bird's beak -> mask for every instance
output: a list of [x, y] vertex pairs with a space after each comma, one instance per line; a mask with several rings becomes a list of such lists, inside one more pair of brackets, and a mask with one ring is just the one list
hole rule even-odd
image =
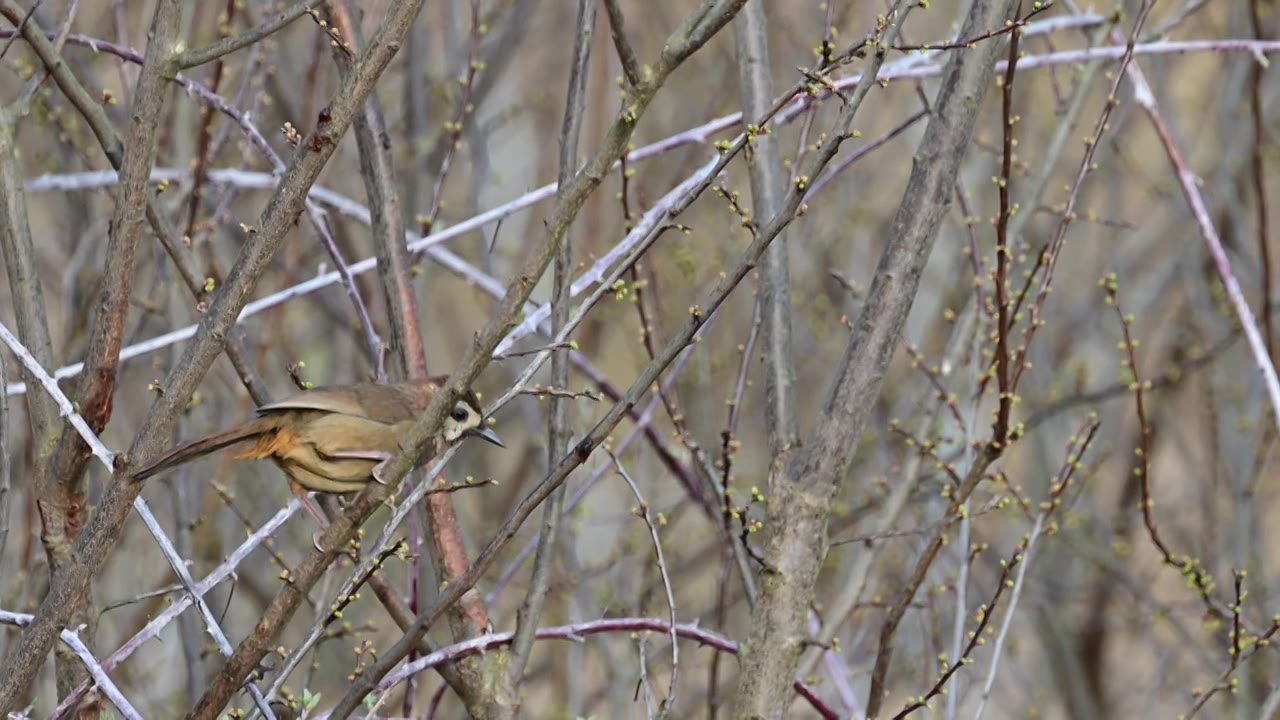
[[466, 433], [475, 436], [500, 447], [505, 448], [505, 444], [495, 431], [486, 426], [469, 429]]

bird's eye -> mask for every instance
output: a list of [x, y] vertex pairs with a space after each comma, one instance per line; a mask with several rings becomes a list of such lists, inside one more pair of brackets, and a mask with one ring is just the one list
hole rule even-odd
[[464, 406], [460, 405], [454, 408], [450, 416], [456, 421], [459, 422], [466, 420], [469, 414], [467, 409]]

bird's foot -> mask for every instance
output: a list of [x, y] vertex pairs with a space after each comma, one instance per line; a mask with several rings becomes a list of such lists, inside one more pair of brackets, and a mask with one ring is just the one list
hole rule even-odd
[[389, 457], [376, 464], [372, 470], [371, 474], [375, 482], [385, 486], [387, 483], [383, 476], [390, 459]]

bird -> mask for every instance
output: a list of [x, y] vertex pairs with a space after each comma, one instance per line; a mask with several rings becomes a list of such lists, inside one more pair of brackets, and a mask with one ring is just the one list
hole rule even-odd
[[[372, 481], [384, 484], [382, 472], [436, 392], [447, 382], [449, 376], [435, 376], [402, 383], [366, 382], [315, 387], [257, 408], [257, 417], [217, 433], [177, 445], [132, 472], [131, 476], [139, 481], [232, 445], [254, 443], [236, 457], [247, 459], [271, 459], [287, 476], [291, 489], [322, 529], [329, 523], [306, 491], [339, 494], [358, 492]], [[499, 447], [506, 447], [500, 437], [487, 425], [476, 394], [468, 389], [445, 417], [441, 435], [445, 443], [451, 444], [475, 436]], [[319, 531], [312, 538], [319, 550]]]

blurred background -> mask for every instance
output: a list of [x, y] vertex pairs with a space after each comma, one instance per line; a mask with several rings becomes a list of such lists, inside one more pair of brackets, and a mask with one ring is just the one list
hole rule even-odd
[[[1234, 668], [1232, 629], [1154, 546], [1144, 521], [1134, 452], [1143, 443], [1120, 319], [1098, 280], [1115, 272], [1118, 303], [1128, 316], [1150, 433], [1152, 521], [1173, 553], [1192, 557], [1213, 577], [1215, 603], [1236, 603], [1232, 570], [1245, 570], [1244, 627], [1266, 632], [1277, 609], [1277, 433], [1264, 385], [1153, 122], [1124, 81], [1080, 192], [1033, 338], [1013, 417], [1022, 435], [972, 497], [965, 527], [944, 516], [951, 479], [935, 456], [965, 469], [965, 445], [989, 437], [995, 392], [984, 384], [993, 346], [989, 322], [1002, 142], [1000, 86], [990, 90], [902, 341], [833, 512], [830, 548], [815, 601], [818, 614], [852, 583], [862, 587], [831, 648], [839, 660], [809, 670], [816, 694], [846, 715], [864, 703], [881, 625], [939, 522], [952, 525], [898, 632], [885, 707], [891, 712], [934, 687], [960, 617], [970, 631], [1068, 458], [1068, 443], [1095, 412], [1100, 423], [1050, 524], [1036, 538], [997, 662], [993, 642], [1010, 604], [1008, 589], [949, 694], [967, 716], [988, 693], [986, 717], [1165, 717], [1188, 712]], [[575, 4], [540, 0], [429, 3], [378, 88], [407, 225], [413, 238], [455, 225], [555, 181]], [[1276, 197], [1280, 78], [1247, 47], [1224, 41], [1277, 38], [1274, 2], [1160, 2], [1139, 33], [1138, 65], [1199, 192], [1267, 342], [1278, 332]], [[756, 277], [748, 277], [663, 381], [668, 389], [641, 433], [618, 454], [658, 524], [679, 620], [743, 641], [750, 607], [715, 514], [692, 502], [678, 476], [697, 477], [698, 448], [722, 471], [728, 456], [734, 504], [749, 519], [768, 521], [751, 488], [765, 489], [770, 459], [764, 430], [760, 346], [753, 344]], [[795, 372], [802, 434], [820, 411], [891, 226], [939, 78], [924, 72], [874, 87], [832, 169], [783, 236], [791, 262]], [[1014, 87], [1012, 286], [1018, 290], [1061, 224], [1063, 207], [1115, 78], [1115, 60], [1089, 63], [1068, 52], [1124, 43], [1141, 3], [1082, 7], [1061, 1], [1027, 22]], [[47, 80], [14, 132], [56, 361], [65, 367], [84, 357], [114, 200], [110, 167], [82, 118]], [[741, 206], [707, 192], [677, 219], [691, 232], [664, 234], [619, 292], [608, 294], [574, 335], [579, 350], [569, 390], [599, 393], [601, 381], [623, 391], [649, 359], [641, 322], [660, 348], [751, 240], [742, 215], [754, 216], [745, 162], [737, 159], [717, 181]], [[575, 260], [584, 269], [619, 243], [631, 223], [737, 134], [740, 123], [709, 124], [741, 110], [733, 36], [728, 28], [674, 74], [636, 128], [634, 147], [684, 137], [611, 175], [590, 199], [571, 232]], [[211, 289], [224, 278], [273, 188], [270, 163], [235, 122], [175, 85], [166, 98], [156, 171], [160, 204], [187, 238]], [[600, 451], [568, 480], [573, 504], [552, 573], [545, 626], [611, 617], [670, 617], [650, 538], [631, 490]], [[544, 199], [436, 246], [452, 256], [416, 254], [415, 285], [430, 371], [450, 372], [497, 302], [487, 286], [505, 287], [552, 206]], [[283, 158], [291, 156], [284, 124], [308, 132], [339, 79], [326, 34], [306, 15], [264, 41], [184, 74], [240, 110]], [[671, 666], [667, 636], [617, 633], [535, 645], [524, 692], [527, 717], [645, 717], [640, 664], [656, 698], [665, 697]], [[145, 494], [199, 579], [291, 497], [278, 469], [222, 453], [150, 481]], [[337, 283], [247, 317], [237, 328], [254, 365], [277, 397], [295, 391], [291, 373], [316, 385], [370, 379], [374, 366], [350, 297]], [[546, 401], [529, 393], [495, 416], [507, 449], [466, 443], [446, 474], [500, 482], [451, 495], [473, 555], [547, 469]], [[78, 3], [63, 58], [123, 132], [139, 67], [122, 49], [143, 50], [153, 2]], [[198, 617], [189, 611], [111, 675], [145, 716], [174, 717], [190, 707], [221, 663]], [[32, 613], [49, 585], [33, 491], [26, 399], [12, 387], [2, 431], [11, 454], [6, 537], [0, 562], [0, 609]], [[107, 655], [168, 604], [173, 575], [136, 517], [94, 585], [94, 650]], [[872, 31], [883, 2], [766, 2], [773, 83], [779, 93], [803, 79], [825, 37], [841, 48]], [[310, 552], [311, 520], [300, 514], [208, 596], [233, 643], [245, 637], [281, 584], [280, 573]], [[286, 685], [336, 701], [367, 647], [386, 648], [401, 634], [368, 592]], [[138, 254], [126, 345], [140, 344], [198, 321], [199, 306], [148, 229]], [[317, 182], [328, 224], [347, 263], [374, 256], [369, 227], [333, 201], [367, 205], [353, 133], [349, 133]], [[177, 340], [123, 361], [105, 444], [125, 450], [184, 344]], [[675, 717], [711, 717], [730, 708], [738, 661], [688, 641], [681, 646]], [[178, 425], [175, 441], [213, 432], [252, 415], [253, 403], [227, 358], [218, 360]], [[1279, 657], [1264, 649], [1203, 707], [1204, 717], [1256, 717], [1277, 703]], [[591, 59], [582, 157], [595, 151], [619, 109], [619, 68], [602, 11]], [[480, 585], [498, 631], [512, 629], [539, 522], [529, 521]], [[314, 228], [303, 218], [254, 294], [262, 299], [335, 267]], [[188, 3], [180, 36], [195, 47], [262, 21], [279, 3]], [[696, 2], [620, 2], [637, 57], [651, 63]], [[840, 103], [829, 99], [772, 128], [788, 164], [830, 127]], [[900, 45], [952, 41], [968, 3], [935, 3], [910, 15]], [[40, 64], [21, 39], [3, 54], [0, 96], [10, 103]], [[350, 568], [340, 562], [293, 620], [281, 645], [297, 644]], [[529, 357], [493, 363], [475, 387], [490, 401], [510, 385]], [[380, 336], [389, 332], [376, 272], [353, 279]], [[608, 399], [574, 398], [570, 425], [578, 438], [610, 409]], [[941, 67], [946, 53], [891, 50], [886, 67]], [[59, 27], [73, 2], [42, 2], [32, 16], [45, 28]], [[35, 717], [56, 705], [51, 662], [38, 690]], [[425, 673], [411, 690], [421, 713], [442, 682]], [[0, 322], [15, 327], [9, 275], [0, 286]], [[361, 2], [365, 34], [378, 27], [386, 2]], [[96, 463], [89, 471], [91, 505], [108, 476]], [[410, 565], [392, 560], [386, 573], [402, 589]], [[445, 692], [439, 717], [463, 716], [458, 700]], [[943, 717], [949, 699], [937, 697], [916, 715]], [[1159, 42], [1217, 40], [1174, 54]], [[632, 417], [613, 433], [615, 450], [639, 424]], [[6, 356], [6, 382], [22, 380], [14, 356]], [[19, 631], [2, 629], [0, 647], [11, 648]], [[452, 641], [442, 623], [431, 634], [440, 646]], [[859, 62], [831, 73], [839, 81], [864, 65]], [[533, 299], [550, 297], [549, 273]], [[851, 165], [840, 161], [883, 140]], [[792, 716], [815, 716], [801, 699]], [[436, 586], [422, 562], [423, 587]]]

